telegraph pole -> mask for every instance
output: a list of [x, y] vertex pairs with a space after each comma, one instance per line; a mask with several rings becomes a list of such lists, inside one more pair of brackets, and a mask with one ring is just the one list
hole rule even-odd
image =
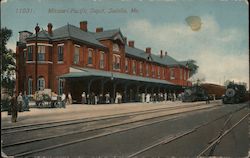
[[36, 33], [35, 46], [35, 89], [37, 92], [38, 88], [37, 83], [38, 69], [38, 62], [37, 64], [38, 60], [38, 56], [37, 58], [38, 54], [38, 46], [37, 45], [38, 33], [40, 30], [39, 25], [38, 27], [38, 22], [37, 25], [35, 28]]

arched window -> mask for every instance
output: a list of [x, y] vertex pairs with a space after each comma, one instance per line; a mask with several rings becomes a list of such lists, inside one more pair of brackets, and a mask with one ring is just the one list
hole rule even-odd
[[45, 79], [43, 77], [39, 77], [38, 80], [37, 85], [38, 83], [37, 87], [38, 85], [38, 90], [43, 90], [45, 87]]
[[119, 45], [115, 43], [113, 45], [113, 51], [119, 52]]
[[180, 80], [182, 80], [182, 72], [183, 74], [181, 67], [180, 69]]
[[133, 59], [132, 66], [132, 70], [133, 74], [136, 74], [136, 65], [134, 60]]
[[170, 79], [175, 79], [175, 75], [174, 70], [173, 68], [170, 68]]
[[146, 64], [146, 76], [149, 76], [149, 66], [150, 65]]
[[125, 72], [128, 72], [128, 59], [126, 57], [125, 62]]
[[140, 75], [144, 74], [143, 73], [143, 67], [142, 62], [139, 63], [139, 67]]
[[74, 56], [73, 63], [75, 64], [79, 64], [79, 56], [80, 46], [76, 45], [75, 44], [74, 51]]
[[100, 68], [103, 69], [104, 67], [104, 52], [102, 51], [100, 51]]
[[33, 80], [30, 76], [28, 79], [28, 95], [32, 95], [32, 84]]
[[91, 65], [93, 64], [93, 50], [92, 49], [88, 49], [88, 64]]

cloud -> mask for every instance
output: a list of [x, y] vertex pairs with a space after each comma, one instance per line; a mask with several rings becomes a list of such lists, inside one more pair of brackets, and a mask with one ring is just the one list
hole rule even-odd
[[142, 49], [148, 47], [152, 48], [153, 53], [159, 54], [160, 50], [168, 51], [170, 55], [178, 60], [183, 60], [192, 59], [196, 60], [199, 66], [199, 74], [205, 75], [206, 82], [219, 83], [223, 84], [224, 78], [230, 80], [247, 82], [249, 86], [249, 80], [248, 75], [249, 71], [248, 52], [248, 36], [241, 30], [237, 28], [221, 28], [215, 19], [211, 16], [201, 16], [202, 25], [199, 31], [193, 31], [185, 21], [177, 23], [170, 23], [154, 24], [148, 21], [147, 19], [133, 20], [128, 21], [126, 25], [122, 29], [127, 37], [128, 35], [128, 40], [135, 40], [135, 46]]

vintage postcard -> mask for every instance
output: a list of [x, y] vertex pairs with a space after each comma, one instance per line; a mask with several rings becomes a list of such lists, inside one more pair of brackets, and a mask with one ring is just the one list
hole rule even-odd
[[83, 0], [1, 0], [1, 139], [1, 157], [129, 157], [206, 157], [210, 156], [241, 157], [249, 157], [249, 133], [248, 129], [249, 105], [249, 2], [244, 0]]

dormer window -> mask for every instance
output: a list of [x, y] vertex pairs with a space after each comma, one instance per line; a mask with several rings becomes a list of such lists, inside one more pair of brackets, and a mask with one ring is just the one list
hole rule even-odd
[[113, 51], [118, 52], [120, 51], [119, 46], [117, 43], [114, 43], [113, 46]]

